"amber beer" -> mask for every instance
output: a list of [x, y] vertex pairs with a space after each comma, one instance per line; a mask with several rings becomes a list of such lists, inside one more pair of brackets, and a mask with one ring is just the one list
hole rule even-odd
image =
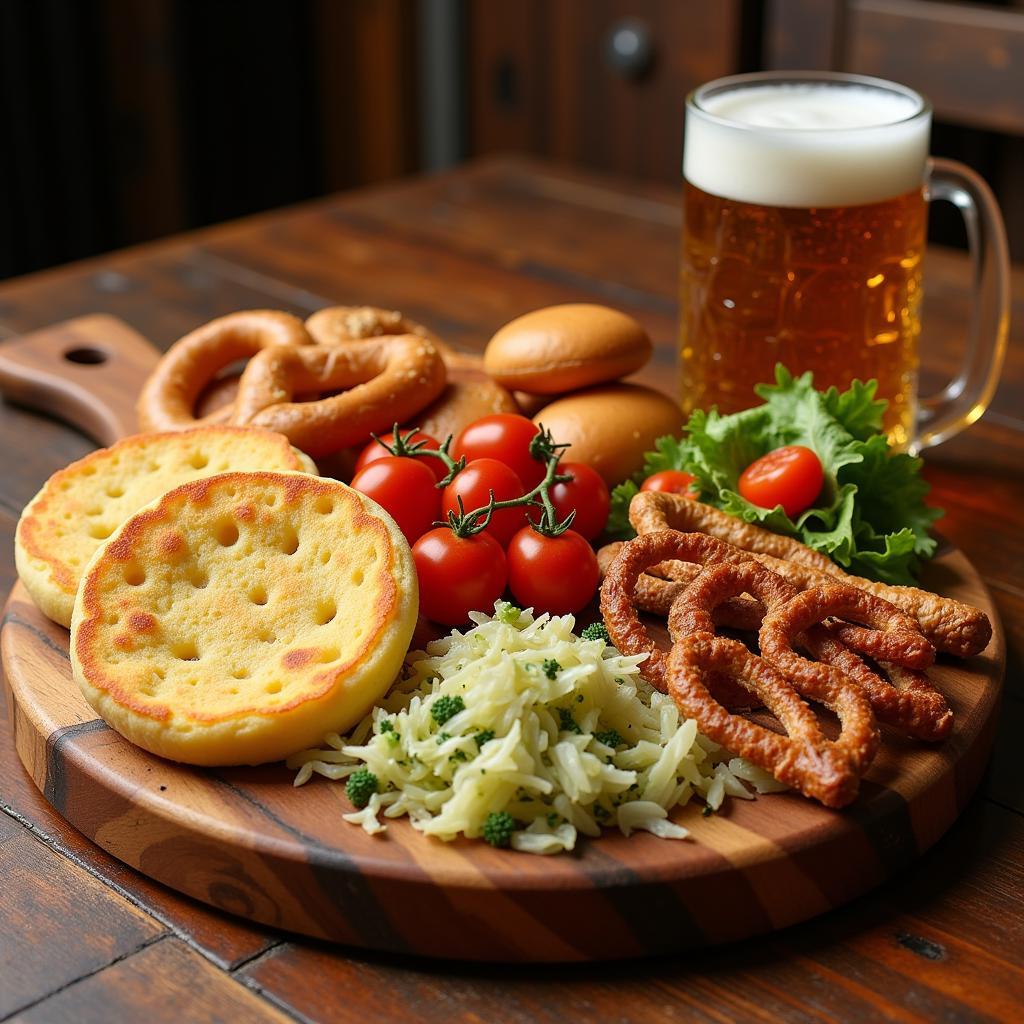
[[914, 435], [922, 261], [927, 221], [925, 182], [930, 113], [921, 98], [909, 90], [844, 83], [771, 83], [697, 91], [688, 104], [684, 172], [680, 347], [681, 395], [686, 411], [716, 405], [724, 413], [754, 405], [753, 385], [771, 379], [778, 361], [796, 372], [813, 370], [817, 386], [845, 386], [854, 378], [879, 380], [879, 395], [890, 401], [886, 424], [893, 442], [906, 443]]

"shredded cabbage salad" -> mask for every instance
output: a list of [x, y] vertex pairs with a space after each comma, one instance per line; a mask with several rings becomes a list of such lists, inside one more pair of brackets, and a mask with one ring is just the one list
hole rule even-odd
[[682, 718], [672, 699], [652, 689], [640, 675], [642, 656], [623, 656], [601, 639], [584, 640], [573, 634], [573, 616], [533, 615], [500, 601], [493, 617], [473, 612], [473, 629], [453, 633], [410, 656], [409, 672], [346, 738], [330, 734], [323, 749], [304, 751], [288, 759], [288, 767], [298, 770], [294, 785], [306, 783], [314, 772], [332, 779], [348, 778], [361, 769], [360, 783], [373, 773], [364, 808], [343, 816], [373, 834], [387, 827], [379, 819], [407, 815], [415, 829], [444, 840], [482, 836], [493, 842], [488, 820], [498, 815], [511, 827], [500, 843], [525, 852], [547, 854], [573, 849], [579, 833], [598, 837], [603, 827], [617, 827], [626, 835], [642, 829], [663, 838], [684, 839], [689, 830], [669, 820], [669, 811], [698, 794], [712, 811], [728, 796], [752, 798], [742, 779], [763, 793], [784, 788], [766, 773], [699, 735], [695, 721]]

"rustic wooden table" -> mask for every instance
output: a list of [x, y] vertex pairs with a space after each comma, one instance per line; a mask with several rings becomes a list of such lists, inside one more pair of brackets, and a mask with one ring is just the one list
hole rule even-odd
[[[948, 511], [939, 528], [972, 559], [991, 588], [1008, 634], [1009, 662], [997, 750], [981, 792], [955, 827], [918, 864], [864, 899], [806, 924], [742, 944], [653, 961], [544, 968], [415, 961], [346, 951], [256, 927], [178, 896], [112, 859], [53, 814], [20, 766], [6, 723], [0, 728], [0, 1019], [76, 1022], [218, 1020], [624, 1021], [830, 1019], [1019, 1020], [1024, 1012], [1024, 776], [1017, 746], [1024, 716], [1024, 272], [1014, 278], [1014, 335], [1002, 383], [990, 412], [967, 433], [927, 455], [934, 500]], [[162, 347], [203, 321], [239, 308], [273, 307], [306, 313], [331, 302], [366, 303], [399, 308], [459, 346], [479, 349], [497, 326], [527, 309], [563, 301], [598, 301], [621, 307], [643, 321], [659, 345], [647, 380], [671, 386], [679, 210], [675, 195], [518, 161], [491, 161], [437, 177], [353, 193], [0, 284], [0, 335], [10, 336], [95, 310], [119, 315]], [[0, 523], [10, 553], [18, 513], [47, 475], [91, 448], [86, 439], [51, 421], [7, 405], [0, 408], [0, 445], [5, 453]], [[969, 273], [962, 255], [936, 251], [929, 254], [924, 339], [925, 384], [936, 384], [953, 371], [969, 314]], [[0, 590], [13, 584], [13, 558], [0, 558]]]

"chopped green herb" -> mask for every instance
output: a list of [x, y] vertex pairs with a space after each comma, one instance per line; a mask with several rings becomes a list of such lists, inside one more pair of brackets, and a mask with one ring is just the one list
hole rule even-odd
[[585, 640], [603, 640], [606, 644], [610, 644], [610, 637], [606, 625], [600, 621], [596, 621], [582, 630], [580, 634], [581, 638]]
[[464, 700], [461, 696], [452, 696], [442, 695], [435, 700], [431, 708], [431, 716], [438, 725], [442, 725], [466, 708]]
[[582, 733], [580, 727], [573, 717], [570, 710], [565, 708], [559, 708], [558, 711], [561, 730], [578, 734]]
[[361, 768], [349, 776], [346, 786], [346, 794], [355, 807], [361, 809], [366, 807], [372, 794], [377, 793], [379, 788], [379, 782], [377, 776], [366, 768]]
[[493, 730], [483, 730], [478, 732], [477, 732], [474, 738], [479, 750], [488, 742], [494, 738], [495, 734]]
[[616, 729], [612, 729], [594, 733], [594, 739], [605, 745], [613, 748], [617, 748], [622, 745], [624, 741]]
[[554, 659], [547, 659], [542, 664], [543, 671], [547, 678], [553, 680], [557, 677], [557, 673], [561, 670], [562, 666]]
[[497, 848], [509, 847], [512, 834], [515, 830], [515, 821], [509, 813], [503, 811], [490, 813], [485, 820], [482, 830], [483, 839], [491, 845]]

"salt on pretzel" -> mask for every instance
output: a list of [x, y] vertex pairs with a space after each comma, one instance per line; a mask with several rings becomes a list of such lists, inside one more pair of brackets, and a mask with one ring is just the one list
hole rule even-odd
[[446, 357], [452, 350], [431, 330], [406, 317], [398, 311], [371, 306], [347, 306], [339, 305], [320, 309], [309, 316], [305, 322], [306, 330], [317, 344], [336, 344], [385, 336], [414, 335], [428, 339]]
[[252, 310], [237, 312], [215, 319], [184, 336], [165, 353], [143, 386], [136, 406], [142, 431], [163, 431], [189, 429], [202, 424], [229, 422], [232, 407], [224, 406], [205, 416], [197, 418], [195, 408], [200, 395], [216, 380], [218, 373], [240, 360], [250, 358], [269, 346], [307, 346], [313, 342], [300, 319], [285, 312], [269, 310]]
[[[915, 619], [924, 635], [939, 651], [967, 658], [984, 650], [991, 638], [993, 626], [983, 611], [961, 602], [908, 586], [894, 586], [847, 574], [824, 555], [809, 548], [794, 539], [775, 534], [697, 501], [667, 492], [639, 492], [632, 500], [629, 513], [631, 523], [639, 535], [669, 529], [707, 534], [743, 549], [747, 555], [782, 576], [800, 591], [838, 580], [887, 601]], [[654, 571], [656, 575], [678, 576], [677, 568], [673, 566]]]
[[[429, 340], [415, 335], [388, 336], [351, 344], [268, 347], [250, 359], [240, 379], [231, 421], [236, 424], [256, 426], [283, 434], [296, 446], [314, 458], [364, 441], [370, 433], [384, 431], [397, 422], [405, 421], [442, 393], [446, 382], [445, 368], [440, 352]], [[296, 393], [333, 391], [345, 390], [314, 401], [294, 402]]]
[[497, 413], [519, 413], [520, 409], [512, 394], [484, 373], [482, 356], [457, 351], [440, 339], [435, 333], [398, 312], [370, 306], [335, 306], [319, 310], [306, 319], [306, 328], [318, 344], [337, 344], [390, 335], [411, 334], [426, 338], [442, 353], [447, 373], [447, 383], [441, 395], [427, 407], [417, 412], [413, 426], [442, 441], [449, 435], [457, 435], [470, 423], [486, 415]]

